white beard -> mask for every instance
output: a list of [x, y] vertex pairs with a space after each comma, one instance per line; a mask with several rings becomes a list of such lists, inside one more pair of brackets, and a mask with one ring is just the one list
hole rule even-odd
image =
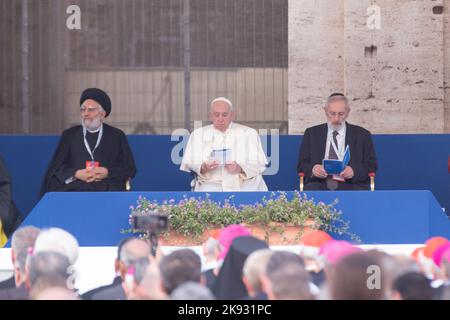
[[102, 123], [102, 120], [99, 118], [101, 117], [99, 117], [92, 119], [93, 120], [87, 119], [85, 120], [81, 119], [81, 123], [83, 127], [85, 127], [88, 131], [92, 132], [97, 131], [100, 127]]
[[330, 129], [334, 131], [338, 131], [343, 128], [343, 127], [345, 123], [343, 123], [340, 125], [334, 125], [330, 123]]

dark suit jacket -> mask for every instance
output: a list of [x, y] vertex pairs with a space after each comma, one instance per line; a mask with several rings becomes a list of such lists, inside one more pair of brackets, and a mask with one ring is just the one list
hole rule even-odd
[[121, 283], [118, 284], [110, 287], [98, 292], [91, 297], [91, 300], [127, 300], [127, 298], [124, 291]]
[[[346, 182], [358, 186], [368, 186], [370, 179], [367, 174], [370, 172], [376, 172], [377, 168], [377, 160], [370, 132], [364, 128], [347, 123], [346, 132], [345, 145], [348, 145], [350, 150], [350, 158], [349, 166], [354, 170], [354, 177]], [[322, 181], [325, 179], [319, 179], [312, 177], [312, 169], [314, 165], [321, 164], [324, 158], [326, 145], [328, 128], [327, 123], [326, 123], [306, 129], [299, 152], [299, 157], [297, 167], [297, 172], [304, 172], [306, 183], [314, 181]]]
[[0, 300], [27, 300], [29, 299], [29, 295], [27, 290], [26, 290], [24, 285], [21, 286], [17, 288], [16, 287], [2, 290], [0, 290]]
[[16, 287], [15, 282], [15, 280], [14, 276], [11, 277], [1, 282], [0, 283], [0, 290], [14, 288]]
[[120, 276], [116, 276], [111, 284], [95, 288], [89, 291], [88, 291], [81, 295], [81, 299], [84, 300], [92, 300], [94, 296], [98, 294], [99, 293], [116, 286], [121, 285], [122, 280]]

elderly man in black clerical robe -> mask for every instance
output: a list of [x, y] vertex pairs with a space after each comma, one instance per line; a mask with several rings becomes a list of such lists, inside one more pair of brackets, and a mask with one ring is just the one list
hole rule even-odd
[[125, 191], [127, 179], [135, 177], [136, 169], [134, 159], [125, 134], [119, 129], [106, 124], [103, 120], [111, 113], [111, 100], [105, 92], [96, 88], [88, 88], [82, 94], [80, 100], [81, 125], [75, 126], [64, 131], [46, 173], [40, 194], [41, 198], [46, 192], [55, 191]]

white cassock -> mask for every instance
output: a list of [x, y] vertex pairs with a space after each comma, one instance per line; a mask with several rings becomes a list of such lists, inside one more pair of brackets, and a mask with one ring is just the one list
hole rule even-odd
[[[229, 127], [225, 132], [215, 129], [213, 125], [206, 126], [195, 130], [191, 134], [185, 150], [180, 170], [196, 173], [197, 177], [195, 182], [194, 191], [202, 191], [206, 192], [221, 191], [268, 191], [267, 187], [263, 179], [262, 174], [266, 168], [267, 163], [267, 159], [262, 147], [260, 139], [256, 130], [252, 128], [232, 122]], [[222, 164], [216, 169], [203, 174], [200, 173], [201, 164], [211, 159], [211, 151], [221, 149], [231, 149], [230, 161], [235, 161], [242, 169], [243, 173], [235, 174], [229, 173]]]

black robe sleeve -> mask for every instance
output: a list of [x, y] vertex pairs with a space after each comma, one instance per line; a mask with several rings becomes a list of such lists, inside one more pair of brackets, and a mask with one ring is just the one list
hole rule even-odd
[[119, 138], [120, 148], [120, 152], [119, 161], [120, 165], [116, 166], [112, 166], [108, 167], [108, 178], [112, 180], [125, 180], [125, 181], [129, 178], [134, 178], [136, 171], [136, 167], [133, 155], [130, 147], [128, 143], [126, 135], [120, 130]]
[[19, 226], [23, 219], [19, 211], [15, 205], [12, 199], [11, 184], [11, 179], [7, 169], [4, 163], [2, 158], [0, 156], [0, 217], [2, 224], [3, 230], [7, 237], [9, 238], [12, 234]]
[[50, 162], [45, 174], [44, 179], [39, 195], [39, 199], [43, 197], [45, 193], [60, 189], [64, 185], [64, 181], [61, 181], [60, 177], [62, 166], [65, 160], [69, 153], [70, 148], [70, 144], [69, 142], [73, 135], [73, 130], [67, 130], [63, 132], [63, 133], [59, 142], [56, 150]]

